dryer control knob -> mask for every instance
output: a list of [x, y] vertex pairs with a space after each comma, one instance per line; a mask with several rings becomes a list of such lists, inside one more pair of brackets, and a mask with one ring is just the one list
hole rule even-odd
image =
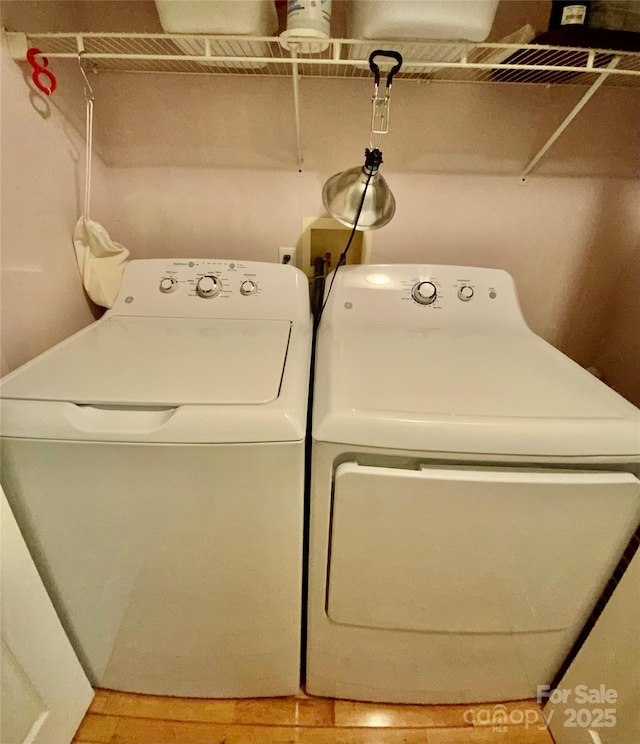
[[426, 305], [432, 304], [437, 299], [437, 288], [431, 281], [424, 281], [422, 282], [417, 282], [412, 289], [412, 296], [415, 301], [421, 304]]
[[162, 293], [169, 293], [175, 291], [178, 287], [178, 283], [176, 279], [172, 277], [165, 277], [160, 280], [159, 288]]
[[240, 291], [241, 295], [245, 296], [254, 295], [257, 291], [257, 285], [254, 281], [246, 280], [241, 283], [240, 287]]
[[204, 298], [211, 298], [217, 296], [221, 290], [221, 282], [217, 277], [210, 275], [204, 276], [199, 279], [196, 286], [196, 290], [198, 295]]
[[474, 295], [474, 291], [473, 288], [467, 285], [464, 285], [459, 288], [458, 292], [458, 296], [460, 300], [465, 301], [465, 302], [471, 300]]

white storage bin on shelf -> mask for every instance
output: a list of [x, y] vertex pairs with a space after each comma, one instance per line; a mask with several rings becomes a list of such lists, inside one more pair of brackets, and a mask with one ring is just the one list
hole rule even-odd
[[484, 41], [490, 33], [499, 0], [352, 0], [349, 22], [351, 37], [361, 39], [423, 39]]
[[[155, 0], [161, 24], [165, 32], [180, 34], [206, 34], [240, 36], [272, 36], [278, 31], [278, 21], [274, 0]], [[225, 41], [211, 40], [210, 51], [212, 56], [235, 56], [270, 57], [268, 44], [261, 42], [230, 39]], [[205, 54], [205, 46], [202, 40], [194, 39], [190, 40], [176, 39], [174, 43], [186, 54], [201, 55]], [[201, 63], [230, 68], [256, 69], [264, 67], [266, 63], [252, 62], [206, 62]]]
[[[490, 33], [499, 0], [352, 0], [350, 11], [347, 16], [349, 36], [354, 39], [417, 40], [447, 40], [484, 41]], [[442, 62], [456, 62], [464, 52], [464, 45], [452, 45], [446, 46], [424, 44], [420, 46], [398, 43], [393, 47], [405, 56], [416, 60], [425, 59]], [[354, 61], [366, 59], [370, 50], [363, 46], [350, 48], [348, 57]], [[417, 70], [410, 65], [405, 65], [403, 69], [406, 73]], [[429, 71], [422, 67], [422, 72]]]

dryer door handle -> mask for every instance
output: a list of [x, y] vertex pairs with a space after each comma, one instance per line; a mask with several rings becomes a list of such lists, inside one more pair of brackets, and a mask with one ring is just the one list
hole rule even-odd
[[99, 406], [71, 404], [67, 410], [67, 420], [76, 429], [84, 432], [130, 434], [140, 434], [155, 431], [167, 423], [177, 411], [178, 407], [151, 407], [147, 408], [127, 406]]

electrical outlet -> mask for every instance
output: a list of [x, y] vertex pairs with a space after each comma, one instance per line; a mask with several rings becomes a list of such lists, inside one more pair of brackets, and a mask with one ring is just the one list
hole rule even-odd
[[297, 267], [297, 247], [278, 247], [278, 262], [282, 264], [290, 264]]

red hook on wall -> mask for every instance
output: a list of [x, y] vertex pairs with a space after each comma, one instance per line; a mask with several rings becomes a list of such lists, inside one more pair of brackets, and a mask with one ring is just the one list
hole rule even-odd
[[[41, 65], [34, 57], [42, 54], [40, 50], [36, 48], [30, 48], [27, 52], [26, 57], [27, 61], [33, 69], [32, 80], [36, 87], [47, 96], [51, 95], [55, 90], [57, 86], [57, 80], [51, 71], [47, 69], [49, 63], [47, 58], [43, 56]], [[40, 81], [41, 76], [45, 76], [49, 83], [48, 87]]]

